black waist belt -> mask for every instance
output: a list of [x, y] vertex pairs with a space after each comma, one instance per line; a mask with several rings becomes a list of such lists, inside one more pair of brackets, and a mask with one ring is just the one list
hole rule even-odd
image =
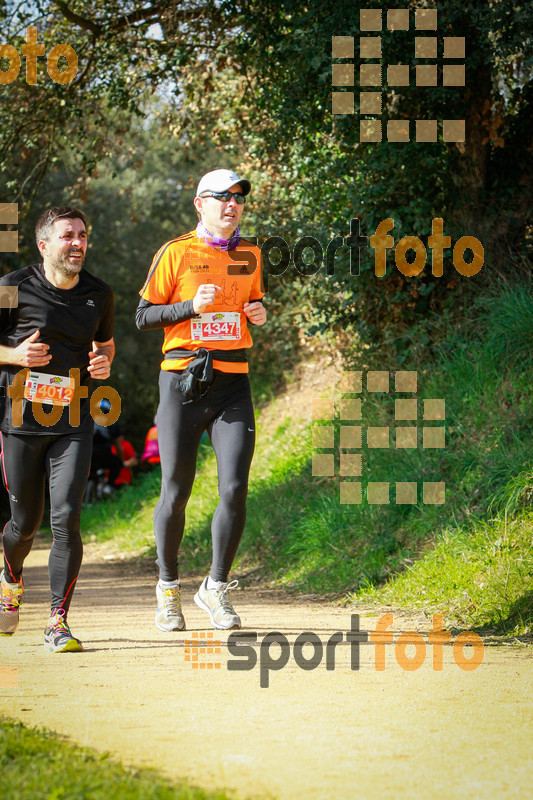
[[184, 402], [188, 403], [200, 399], [208, 390], [213, 381], [213, 359], [229, 362], [247, 362], [245, 349], [239, 349], [228, 351], [221, 351], [217, 350], [209, 351], [204, 348], [194, 351], [177, 348], [164, 354], [166, 360], [194, 357], [184, 370], [177, 372], [176, 388], [187, 398]]
[[204, 352], [208, 353], [211, 359], [227, 362], [232, 362], [247, 363], [246, 351], [244, 348], [231, 350], [212, 350], [208, 351], [203, 348], [193, 351], [181, 348], [177, 348], [164, 353], [164, 360], [172, 360], [190, 357], [194, 357], [198, 354]]

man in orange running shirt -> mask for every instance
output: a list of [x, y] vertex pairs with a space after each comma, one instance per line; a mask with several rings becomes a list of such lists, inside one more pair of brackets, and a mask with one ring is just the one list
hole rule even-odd
[[204, 175], [198, 185], [194, 202], [199, 219], [196, 229], [163, 245], [154, 257], [141, 296], [136, 319], [139, 330], [164, 328], [163, 359], [160, 376], [160, 400], [157, 417], [162, 474], [161, 495], [153, 516], [159, 569], [155, 623], [163, 631], [184, 630], [185, 622], [181, 609], [178, 573], [178, 551], [183, 536], [186, 505], [193, 486], [198, 448], [203, 432], [208, 431], [217, 458], [219, 501], [212, 520], [213, 563], [193, 600], [209, 614], [212, 625], [218, 629], [238, 628], [242, 624], [230, 601], [228, 591], [238, 583], [227, 579], [245, 525], [248, 476], [255, 443], [255, 424], [245, 351], [253, 345], [248, 323], [261, 326], [266, 320], [262, 289], [260, 250], [240, 237], [239, 225], [251, 185], [231, 170], [218, 169]]

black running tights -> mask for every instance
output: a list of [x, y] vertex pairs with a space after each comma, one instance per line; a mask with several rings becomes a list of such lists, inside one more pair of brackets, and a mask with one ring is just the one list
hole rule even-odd
[[48, 477], [50, 493], [51, 524], [53, 540], [49, 558], [49, 569], [52, 611], [61, 608], [68, 611], [81, 563], [83, 550], [80, 529], [81, 509], [91, 462], [92, 434], [40, 435], [2, 433], [2, 470], [4, 482], [9, 493], [11, 516], [3, 531], [4, 567], [7, 580], [13, 582], [20, 579], [24, 561], [30, 551], [43, 516], [46, 477]]
[[245, 524], [248, 477], [255, 443], [255, 423], [249, 382], [247, 374], [224, 373], [214, 370], [215, 378], [206, 395], [195, 402], [186, 403], [182, 394], [176, 387], [176, 379], [179, 373], [162, 370], [160, 374], [160, 403], [157, 413], [158, 438], [162, 472], [161, 495], [154, 513], [154, 526], [161, 581], [172, 581], [178, 578], [178, 551], [184, 533], [185, 510], [194, 482], [198, 447], [204, 430], [208, 432], [217, 458], [219, 502], [212, 519], [213, 560], [210, 575], [214, 580], [225, 581], [235, 556]]

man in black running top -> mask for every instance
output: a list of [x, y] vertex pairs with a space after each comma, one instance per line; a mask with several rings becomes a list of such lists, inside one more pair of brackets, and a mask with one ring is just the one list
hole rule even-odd
[[155, 623], [162, 631], [184, 630], [185, 623], [180, 604], [178, 574], [178, 551], [184, 531], [185, 509], [194, 481], [197, 451], [203, 432], [207, 430], [217, 458], [219, 501], [212, 520], [213, 559], [210, 572], [194, 596], [195, 603], [209, 614], [212, 625], [219, 630], [240, 627], [241, 622], [230, 601], [228, 591], [238, 583], [227, 579], [245, 525], [248, 476], [255, 443], [255, 427], [245, 351], [253, 345], [248, 324], [262, 325], [266, 320], [262, 289], [260, 251], [255, 245], [241, 238], [238, 226], [251, 183], [227, 169], [218, 169], [204, 175], [199, 183], [194, 203], [200, 220], [196, 229], [163, 245], [154, 257], [137, 309], [137, 324], [140, 329], [164, 328], [163, 359], [159, 381], [160, 395], [157, 422], [162, 475], [161, 496], [155, 510], [154, 523], [159, 569]]
[[80, 651], [83, 645], [71, 634], [66, 618], [82, 560], [80, 516], [91, 460], [93, 425], [90, 403], [92, 377], [101, 380], [109, 377], [114, 350], [113, 334], [113, 295], [109, 286], [82, 268], [87, 246], [86, 218], [79, 210], [69, 207], [56, 207], [45, 212], [36, 224], [36, 241], [43, 262], [14, 271], [0, 279], [0, 297], [4, 298], [0, 312], [0, 425], [2, 445], [2, 475], [10, 500], [11, 516], [3, 531], [4, 568], [0, 576], [0, 634], [11, 635], [17, 628], [23, 588], [22, 569], [42, 519], [46, 477], [49, 482], [53, 542], [49, 560], [51, 615], [45, 630], [45, 648], [51, 652]]

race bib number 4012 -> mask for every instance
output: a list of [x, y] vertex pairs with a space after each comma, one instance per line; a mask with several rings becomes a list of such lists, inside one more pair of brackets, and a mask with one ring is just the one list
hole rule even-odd
[[59, 376], [31, 371], [25, 385], [24, 397], [29, 400], [35, 400], [47, 404], [66, 406], [69, 405], [73, 395], [73, 390], [69, 377]]
[[239, 340], [241, 337], [241, 317], [240, 312], [211, 312], [199, 314], [191, 320], [191, 337], [192, 341], [206, 341]]

